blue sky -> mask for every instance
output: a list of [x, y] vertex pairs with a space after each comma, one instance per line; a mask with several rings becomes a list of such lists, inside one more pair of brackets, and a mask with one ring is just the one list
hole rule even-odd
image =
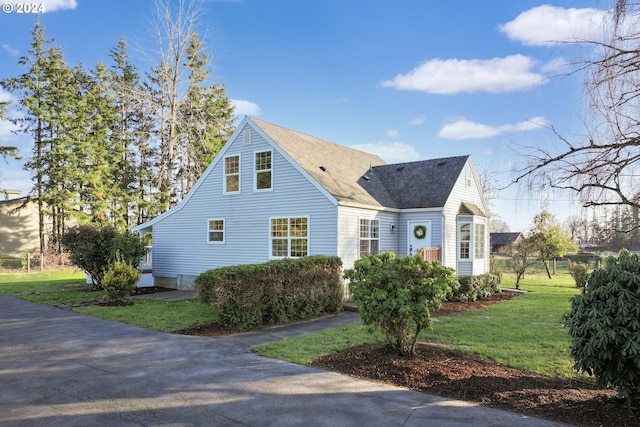
[[[204, 36], [213, 67], [213, 81], [224, 83], [239, 115], [246, 114], [338, 143], [380, 154], [388, 163], [471, 154], [477, 167], [492, 172], [501, 187], [510, 183], [513, 171], [524, 164], [516, 152], [521, 146], [551, 146], [560, 142], [547, 127], [552, 125], [563, 135], [572, 138], [582, 135], [585, 102], [580, 75], [567, 76], [567, 64], [582, 58], [586, 49], [553, 41], [599, 38], [603, 11], [611, 2], [595, 1], [462, 0], [446, 1], [396, 0], [209, 0], [200, 5], [199, 33]], [[108, 53], [122, 36], [129, 44], [130, 56], [141, 72], [149, 69], [148, 54], [154, 47], [150, 24], [154, 15], [153, 0], [42, 0], [45, 11], [41, 18], [47, 37], [57, 39], [70, 66], [80, 61], [90, 69], [100, 60], [109, 63]], [[501, 191], [493, 209], [515, 230], [524, 230], [544, 203], [560, 220], [580, 211], [571, 194], [532, 194], [517, 186]], [[8, 13], [0, 13], [0, 79], [25, 72], [17, 60], [29, 50], [35, 15], [17, 13], [17, 2], [3, 0]], [[31, 184], [20, 162], [0, 160], [0, 187], [29, 191]], [[19, 146], [24, 157], [30, 156], [30, 140], [10, 134], [10, 124], [0, 122], [0, 143]], [[0, 101], [12, 98], [0, 90]]]

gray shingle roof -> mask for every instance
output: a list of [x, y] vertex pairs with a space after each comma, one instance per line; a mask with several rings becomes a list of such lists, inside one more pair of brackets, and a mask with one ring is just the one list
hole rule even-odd
[[406, 209], [416, 208], [443, 207], [449, 196], [469, 157], [463, 156], [387, 165], [380, 157], [256, 119], [250, 118], [252, 122], [280, 147], [322, 186], [339, 201], [348, 201], [378, 206]]
[[[375, 176], [383, 185], [387, 193], [395, 201], [395, 207], [403, 209], [418, 208], [443, 207], [449, 196], [469, 157], [469, 156], [453, 157], [379, 166], [373, 168], [371, 175]], [[376, 193], [376, 188], [369, 191]]]

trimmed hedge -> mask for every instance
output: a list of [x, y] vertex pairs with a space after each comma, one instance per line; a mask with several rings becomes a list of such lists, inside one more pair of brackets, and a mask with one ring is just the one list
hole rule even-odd
[[338, 312], [342, 309], [343, 285], [341, 274], [342, 260], [337, 256], [309, 256], [304, 258], [275, 260], [262, 264], [252, 264], [224, 267], [204, 272], [195, 279], [195, 286], [202, 301], [215, 307], [220, 311], [219, 322], [224, 327], [239, 330], [258, 325], [269, 325], [309, 319]]
[[462, 302], [472, 302], [478, 299], [484, 299], [496, 293], [500, 292], [500, 286], [501, 279], [499, 275], [488, 273], [478, 275], [462, 275], [457, 277], [460, 286], [452, 292], [451, 296], [447, 299], [451, 301]]

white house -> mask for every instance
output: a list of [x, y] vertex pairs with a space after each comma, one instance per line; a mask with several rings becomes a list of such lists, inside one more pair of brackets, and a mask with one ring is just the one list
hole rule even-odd
[[489, 270], [489, 240], [486, 203], [471, 158], [463, 156], [388, 165], [380, 157], [246, 116], [229, 140], [185, 198], [175, 207], [151, 220], [131, 229], [139, 233], [153, 232], [152, 269], [155, 285], [187, 289], [192, 287], [195, 277], [206, 270], [231, 265], [266, 262], [273, 259], [321, 254], [341, 256], [344, 268], [351, 268], [355, 260], [370, 253], [390, 251], [403, 255], [416, 253], [423, 248], [433, 248], [426, 253], [462, 274], [482, 274]]

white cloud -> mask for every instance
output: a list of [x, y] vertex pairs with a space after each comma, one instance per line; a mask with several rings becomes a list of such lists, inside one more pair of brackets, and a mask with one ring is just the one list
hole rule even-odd
[[16, 98], [9, 92], [0, 87], [0, 102], [12, 102], [16, 100]]
[[16, 49], [11, 47], [11, 46], [6, 43], [3, 43], [2, 46], [3, 49], [11, 55], [11, 56], [16, 57], [18, 56], [20, 52]]
[[384, 142], [380, 142], [367, 144], [352, 145], [351, 148], [371, 153], [379, 156], [388, 163], [397, 163], [421, 160], [422, 157], [412, 145], [397, 141], [388, 143]]
[[415, 126], [419, 126], [425, 123], [426, 119], [424, 116], [420, 115], [410, 121], [409, 123]]
[[393, 129], [388, 129], [385, 134], [389, 137], [392, 138], [397, 138], [401, 135], [400, 134], [397, 130]]
[[525, 121], [519, 122], [515, 124], [510, 124], [498, 126], [492, 126], [474, 122], [464, 119], [460, 119], [445, 125], [438, 133], [438, 137], [449, 140], [481, 139], [494, 137], [504, 133], [513, 132], [519, 132], [535, 130], [549, 126], [550, 122], [543, 117], [538, 116]]
[[603, 34], [603, 24], [608, 12], [591, 8], [571, 8], [567, 9], [560, 7], [548, 5], [542, 5], [523, 12], [510, 22], [499, 26], [499, 30], [512, 40], [518, 41], [526, 45], [540, 46], [570, 41], [593, 40], [600, 40]]
[[18, 3], [22, 4], [22, 7], [31, 7], [31, 5], [42, 6], [44, 13], [48, 13], [57, 11], [62, 10], [75, 9], [77, 6], [77, 0], [42, 0], [35, 2], [27, 2], [11, 0], [6, 2], [13, 5], [15, 11], [18, 7]]
[[255, 103], [249, 101], [243, 100], [231, 100], [232, 103], [235, 109], [235, 114], [239, 116], [245, 115], [256, 116], [261, 115], [262, 111], [260, 107]]
[[544, 72], [557, 72], [568, 73], [572, 71], [574, 64], [562, 57], [552, 59], [552, 60], [542, 66], [541, 69]]
[[465, 92], [469, 93], [482, 91], [492, 93], [499, 93], [528, 90], [535, 86], [544, 84], [548, 81], [544, 76], [531, 71], [535, 64], [534, 59], [518, 54], [501, 58], [497, 57], [487, 60], [434, 59], [426, 62], [406, 74], [399, 74], [391, 80], [382, 81], [382, 87], [392, 87], [399, 90], [414, 90], [437, 94], [453, 94]]

